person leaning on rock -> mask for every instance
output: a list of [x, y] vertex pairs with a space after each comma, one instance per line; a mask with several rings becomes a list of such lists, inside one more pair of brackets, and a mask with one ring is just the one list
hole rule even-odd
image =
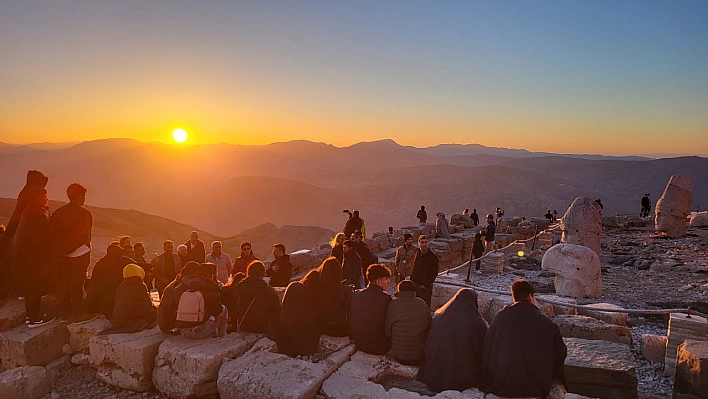
[[484, 365], [491, 378], [491, 383], [487, 391], [501, 397], [547, 397], [554, 381], [565, 385], [564, 364], [567, 353], [567, 349], [558, 327], [536, 307], [535, 291], [532, 285], [524, 280], [516, 280], [511, 287], [514, 304], [503, 309], [496, 315], [490, 326], [485, 338], [483, 357]]

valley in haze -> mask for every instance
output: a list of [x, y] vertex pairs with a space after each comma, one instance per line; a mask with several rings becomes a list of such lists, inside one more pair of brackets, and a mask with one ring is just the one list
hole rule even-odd
[[648, 191], [654, 205], [672, 174], [687, 176], [694, 182], [693, 209], [708, 207], [708, 159], [694, 156], [658, 159], [593, 155], [561, 155], [470, 145], [445, 144], [427, 148], [404, 147], [391, 140], [364, 142], [341, 148], [322, 143], [296, 141], [259, 146], [222, 144], [181, 146], [124, 139], [110, 139], [84, 142], [19, 146], [0, 143], [0, 167], [3, 171], [0, 197], [15, 198], [25, 182], [26, 172], [31, 169], [39, 170], [49, 177], [48, 189], [50, 200], [66, 201], [64, 190], [70, 183], [77, 182], [88, 188], [87, 205], [114, 209], [107, 213], [118, 219], [141, 219], [141, 214], [116, 209], [133, 210], [170, 219], [185, 241], [192, 225], [216, 237], [248, 236], [248, 229], [285, 229], [289, 226], [311, 226], [324, 236], [341, 230], [347, 218], [342, 209], [359, 209], [369, 232], [418, 223], [415, 215], [421, 204], [427, 207], [430, 222], [439, 211], [449, 215], [476, 207], [480, 214], [490, 213], [498, 206], [505, 209], [506, 215], [541, 216], [549, 209], [556, 209], [561, 214], [578, 195], [602, 199], [605, 215], [638, 213], [640, 197]]

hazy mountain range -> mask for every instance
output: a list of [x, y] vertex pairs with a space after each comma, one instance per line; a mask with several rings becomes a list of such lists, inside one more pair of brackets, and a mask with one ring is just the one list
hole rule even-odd
[[71, 182], [80, 182], [89, 189], [87, 204], [101, 207], [131, 209], [171, 219], [222, 236], [230, 236], [265, 223], [281, 226], [315, 226], [334, 231], [340, 230], [346, 220], [344, 208], [360, 210], [370, 232], [416, 223], [415, 214], [421, 205], [426, 205], [431, 221], [436, 212], [455, 213], [465, 208], [477, 208], [480, 214], [491, 212], [498, 206], [505, 208], [507, 215], [541, 216], [550, 208], [562, 214], [575, 197], [582, 195], [602, 199], [606, 214], [638, 213], [640, 196], [649, 191], [653, 203], [658, 199], [671, 174], [690, 176], [695, 186], [693, 197], [694, 208], [708, 206], [708, 159], [699, 157], [655, 159], [639, 157], [610, 157], [599, 155], [558, 155], [475, 145], [444, 144], [427, 148], [404, 147], [391, 140], [361, 143], [341, 148], [322, 143], [296, 141], [259, 146], [246, 146], [225, 144], [180, 146], [123, 139], [109, 139], [72, 144], [67, 143], [20, 146], [0, 144], [0, 166], [3, 170], [0, 197], [14, 198], [23, 186], [27, 169], [38, 169], [49, 177], [50, 199], [65, 200], [64, 190]]

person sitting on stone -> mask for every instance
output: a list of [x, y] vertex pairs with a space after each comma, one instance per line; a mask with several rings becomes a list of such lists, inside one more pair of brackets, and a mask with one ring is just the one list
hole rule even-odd
[[157, 323], [157, 309], [153, 304], [146, 285], [144, 284], [145, 272], [143, 268], [134, 264], [129, 264], [124, 267], [122, 272], [123, 280], [116, 292], [115, 303], [111, 319], [111, 328], [101, 331], [98, 335], [125, 333], [132, 333], [155, 327]]
[[231, 323], [227, 332], [238, 332], [265, 333], [270, 322], [279, 316], [281, 306], [280, 299], [274, 289], [264, 281], [265, 273], [265, 266], [260, 260], [256, 260], [247, 266], [247, 277], [242, 280], [233, 279], [221, 289], [221, 302], [226, 305], [231, 316]]
[[565, 385], [564, 364], [567, 353], [567, 349], [558, 327], [536, 307], [535, 291], [533, 286], [525, 280], [516, 280], [511, 287], [514, 304], [503, 309], [496, 315], [490, 326], [485, 338], [483, 356], [484, 367], [492, 378], [487, 391], [501, 397], [548, 397], [553, 380]]
[[416, 283], [418, 296], [420, 297], [430, 306], [434, 281], [437, 277], [439, 270], [439, 259], [429, 248], [429, 241], [427, 235], [421, 235], [418, 239], [419, 247], [416, 252], [411, 280]]
[[290, 282], [291, 275], [293, 266], [290, 261], [289, 255], [285, 254], [286, 250], [284, 244], [278, 243], [280, 244], [274, 244], [272, 252], [275, 259], [271, 263], [266, 270], [266, 275], [270, 277], [270, 285], [273, 287], [287, 287]]
[[175, 280], [165, 288], [158, 311], [158, 324], [161, 330], [167, 332], [177, 330], [184, 338], [197, 339], [209, 338], [215, 335], [219, 337], [226, 333], [228, 318], [228, 309], [220, 303], [220, 289], [217, 282], [213, 280], [213, 271], [211, 265], [190, 261], [185, 266]]
[[250, 263], [254, 261], [259, 260], [254, 254], [252, 248], [252, 244], [247, 241], [240, 243], [241, 254], [234, 260], [232, 271], [233, 276], [238, 273], [247, 273], [247, 268]]
[[221, 241], [213, 241], [211, 246], [212, 252], [206, 256], [206, 262], [214, 264], [216, 267], [216, 277], [219, 282], [223, 284], [227, 283], [232, 273], [232, 262], [230, 256], [222, 251], [222, 245]]
[[310, 356], [318, 350], [320, 333], [318, 324], [319, 310], [318, 293], [320, 289], [321, 281], [320, 268], [311, 270], [301, 281], [294, 281], [289, 284], [284, 294], [279, 319], [268, 329], [267, 337], [276, 342], [279, 353], [292, 357], [301, 356]]
[[476, 291], [462, 287], [448, 302], [435, 312], [425, 345], [425, 357], [417, 375], [417, 379], [425, 383], [431, 391], [438, 392], [449, 390], [456, 390], [461, 391], [474, 387], [482, 387], [486, 385], [487, 379], [482, 360], [483, 351], [487, 327], [486, 323], [478, 311], [478, 299]]
[[376, 264], [371, 266], [367, 271], [369, 283], [368, 288], [354, 292], [351, 303], [351, 328], [352, 338], [357, 350], [376, 355], [385, 355], [391, 348], [391, 342], [386, 333], [386, 317], [389, 305], [392, 299], [390, 295], [386, 292], [391, 274], [385, 266]]
[[342, 269], [342, 275], [344, 284], [353, 286], [356, 289], [360, 289], [364, 287], [363, 268], [363, 264], [361, 258], [356, 250], [356, 242], [351, 240], [346, 240], [343, 244], [343, 253], [344, 259]]
[[336, 234], [333, 238], [330, 243], [331, 251], [330, 256], [334, 257], [339, 261], [341, 266], [343, 263], [343, 259], [344, 255], [343, 244], [348, 238], [341, 232]]
[[437, 213], [437, 217], [436, 221], [435, 226], [436, 237], [442, 237], [440, 238], [450, 239], [452, 238], [449, 232], [449, 222], [445, 217], [444, 213]]
[[413, 238], [411, 234], [405, 232], [404, 237], [404, 244], [396, 250], [394, 261], [394, 275], [396, 278], [397, 283], [411, 277], [415, 260], [415, 256], [417, 248], [413, 245]]
[[398, 285], [398, 290], [395, 294], [396, 298], [391, 301], [388, 308], [386, 319], [386, 334], [391, 339], [393, 355], [399, 363], [411, 366], [418, 366], [423, 359], [427, 335], [431, 320], [431, 314], [429, 306], [420, 298], [416, 297], [416, 284], [408, 280], [403, 280]]
[[351, 301], [354, 290], [354, 286], [342, 283], [342, 268], [337, 260], [333, 257], [329, 257], [319, 266], [320, 278], [320, 287], [318, 295], [319, 311], [319, 325], [321, 333], [330, 336], [342, 337], [350, 335]]
[[86, 313], [91, 314], [101, 314], [110, 319], [115, 305], [116, 292], [123, 281], [123, 271], [124, 267], [130, 264], [135, 264], [132, 259], [123, 256], [124, 248], [120, 247], [119, 242], [112, 242], [107, 248], [107, 254], [97, 262], [93, 269], [90, 286], [84, 304]]

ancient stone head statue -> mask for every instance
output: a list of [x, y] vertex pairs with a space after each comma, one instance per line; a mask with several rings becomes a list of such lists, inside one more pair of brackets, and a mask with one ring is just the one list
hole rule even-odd
[[675, 175], [672, 175], [661, 197], [657, 202], [655, 208], [655, 230], [660, 232], [665, 236], [672, 238], [677, 238], [686, 236], [687, 232], [686, 223], [686, 219], [690, 211], [693, 186], [689, 178]]

